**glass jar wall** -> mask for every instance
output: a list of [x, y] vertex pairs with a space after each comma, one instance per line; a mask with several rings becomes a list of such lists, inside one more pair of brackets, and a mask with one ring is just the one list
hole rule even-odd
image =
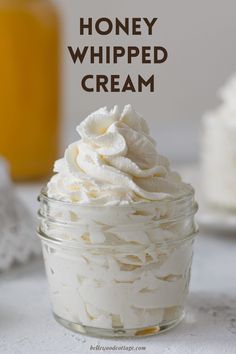
[[53, 312], [57, 320], [67, 327], [79, 332], [97, 336], [117, 337], [122, 336], [139, 336], [153, 334], [169, 329], [178, 323], [184, 316], [184, 303], [188, 290], [193, 249], [192, 248], [197, 229], [194, 218], [197, 207], [192, 194], [181, 199], [161, 202], [150, 202], [121, 206], [89, 206], [49, 199], [43, 191], [40, 197], [41, 205], [39, 213], [41, 218], [39, 233], [42, 241], [43, 251], [50, 290]]

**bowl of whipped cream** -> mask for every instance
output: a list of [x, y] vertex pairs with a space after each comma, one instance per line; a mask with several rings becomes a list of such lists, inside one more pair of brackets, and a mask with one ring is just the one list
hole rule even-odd
[[184, 304], [188, 291], [193, 251], [193, 245], [197, 230], [195, 219], [197, 208], [193, 188], [188, 184], [184, 183], [178, 173], [171, 170], [168, 159], [157, 152], [155, 140], [150, 136], [147, 123], [129, 104], [121, 112], [116, 105], [111, 111], [104, 107], [89, 115], [77, 128], [80, 138], [66, 149], [64, 157], [55, 163], [53, 176], [42, 191], [39, 198], [40, 204], [39, 212], [40, 222], [38, 233], [41, 239], [53, 313], [57, 321], [69, 329], [89, 335], [100, 337], [123, 337], [152, 335], [169, 329], [178, 324], [184, 316]]

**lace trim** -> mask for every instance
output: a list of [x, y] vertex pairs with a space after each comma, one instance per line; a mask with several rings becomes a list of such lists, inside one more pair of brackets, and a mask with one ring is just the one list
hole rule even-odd
[[0, 271], [7, 270], [13, 263], [18, 262], [23, 263], [27, 261], [31, 255], [38, 255], [41, 251], [40, 241], [37, 239], [35, 234], [36, 224], [32, 216], [25, 206], [14, 193], [11, 185], [0, 188]]

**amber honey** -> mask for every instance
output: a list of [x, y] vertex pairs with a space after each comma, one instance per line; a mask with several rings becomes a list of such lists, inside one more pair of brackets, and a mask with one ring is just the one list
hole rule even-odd
[[46, 176], [52, 168], [53, 162], [57, 156], [58, 140], [59, 106], [59, 21], [57, 13], [51, 3], [46, 0], [0, 0], [0, 132], [0, 152], [10, 163], [13, 178], [17, 180], [24, 180], [40, 178]]

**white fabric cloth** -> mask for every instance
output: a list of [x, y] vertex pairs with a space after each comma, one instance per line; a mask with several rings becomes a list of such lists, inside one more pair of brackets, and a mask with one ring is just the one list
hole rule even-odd
[[35, 235], [35, 223], [33, 217], [19, 198], [15, 194], [13, 185], [10, 180], [8, 169], [7, 162], [0, 157], [0, 271], [6, 270], [15, 262], [25, 263], [31, 255], [40, 253], [40, 244]]

